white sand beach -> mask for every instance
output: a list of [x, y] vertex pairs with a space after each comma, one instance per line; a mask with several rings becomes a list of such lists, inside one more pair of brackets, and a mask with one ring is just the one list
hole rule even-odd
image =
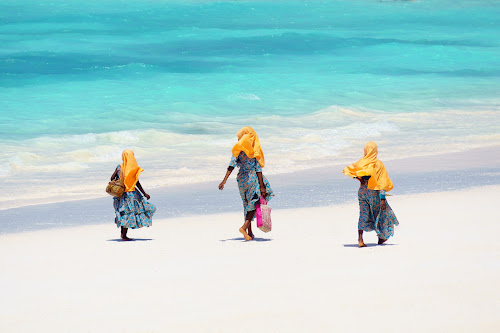
[[[357, 0], [315, 1], [126, 0], [0, 0], [0, 195], [0, 333], [369, 333], [421, 333], [500, 332], [500, 97], [500, 0], [374, 1]], [[399, 221], [394, 237], [379, 246], [376, 232], [364, 232], [365, 248], [358, 248], [358, 181], [341, 172], [352, 163], [351, 176], [370, 175], [370, 186], [389, 191], [387, 199]], [[273, 232], [263, 233], [252, 222], [256, 239], [246, 242], [240, 232], [244, 210], [251, 211], [263, 184], [271, 198]], [[127, 192], [118, 202], [104, 190], [118, 173]], [[120, 233], [114, 219], [147, 225], [155, 205], [152, 227]]]
[[390, 197], [389, 202], [401, 223], [394, 236], [383, 246], [377, 246], [375, 233], [365, 233], [366, 248], [357, 248], [357, 224], [358, 208], [356, 202], [338, 206], [273, 211], [273, 232], [265, 234], [256, 229], [257, 241], [244, 242], [237, 231], [243, 217], [236, 213], [161, 220], [155, 219], [152, 228], [130, 231], [128, 235], [138, 240], [131, 242], [118, 242], [119, 230], [112, 224], [0, 235], [2, 301], [0, 305], [0, 332], [365, 332], [498, 332], [500, 328], [500, 246], [497, 239], [500, 232], [500, 220], [497, 209], [500, 186], [489, 186], [460, 191]]

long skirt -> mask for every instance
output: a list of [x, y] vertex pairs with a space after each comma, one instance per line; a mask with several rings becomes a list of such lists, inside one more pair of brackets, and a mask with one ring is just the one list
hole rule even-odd
[[[247, 213], [256, 209], [256, 205], [259, 201], [261, 196], [260, 190], [260, 186], [258, 178], [256, 173], [254, 170], [246, 172], [241, 170], [238, 174], [237, 179], [240, 195], [243, 202], [244, 214], [246, 218]], [[265, 188], [266, 187], [267, 199], [269, 201], [274, 194], [272, 190], [269, 182], [264, 175], [262, 175]]]
[[393, 211], [387, 202], [385, 210], [381, 210], [381, 201], [379, 197], [379, 192], [381, 191], [368, 189], [366, 184], [360, 186], [358, 193], [358, 198], [360, 209], [360, 213], [358, 225], [358, 230], [369, 231], [375, 231], [380, 239], [388, 239], [394, 235], [394, 226], [400, 225]]
[[134, 192], [126, 192], [119, 198], [114, 198], [113, 204], [115, 212], [115, 222], [118, 227], [122, 227], [134, 229], [144, 227], [144, 226], [148, 227], [152, 225], [152, 217], [156, 211], [156, 207], [144, 198], [136, 188]]

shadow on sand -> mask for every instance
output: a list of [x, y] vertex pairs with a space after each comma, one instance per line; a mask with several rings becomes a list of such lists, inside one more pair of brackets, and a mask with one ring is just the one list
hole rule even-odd
[[153, 239], [134, 238], [132, 238], [132, 239], [128, 241], [124, 241], [120, 238], [118, 239], [110, 239], [106, 241], [112, 242], [110, 241], [117, 242], [126, 242], [143, 241], [152, 241]]
[[[222, 240], [220, 240], [220, 242], [233, 241], [239, 241], [246, 242], [244, 238], [242, 237], [238, 237], [240, 238], [234, 238]], [[255, 237], [252, 241], [261, 242], [273, 241], [271, 240], [273, 239], [264, 238]]]
[[[397, 244], [387, 244], [387, 243], [379, 245], [380, 244], [372, 243], [365, 243], [366, 247], [374, 247], [378, 246], [382, 247], [387, 246], [397, 246]], [[359, 248], [359, 247], [357, 243], [355, 244], [345, 244], [342, 246], [349, 248]]]

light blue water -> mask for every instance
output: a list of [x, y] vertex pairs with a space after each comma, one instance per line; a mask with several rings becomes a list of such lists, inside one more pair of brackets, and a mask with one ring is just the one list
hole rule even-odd
[[[0, 7], [0, 176], [14, 193], [6, 207], [46, 196], [67, 195], [53, 185], [55, 180], [72, 182], [85, 174], [88, 186], [72, 193], [77, 197], [102, 191], [96, 189], [120, 161], [120, 151], [126, 147], [134, 148], [142, 165], [156, 177], [155, 185], [212, 179], [225, 165], [236, 130], [249, 123], [257, 129], [265, 146], [272, 173], [323, 165], [333, 158], [348, 159], [365, 140], [376, 140], [387, 147], [387, 157], [397, 157], [417, 142], [416, 155], [499, 144], [500, 3], [495, 1], [449, 0], [425, 1], [216, 1], [102, 0], [98, 1], [66, 0], [1, 0]], [[34, 177], [40, 186], [30, 199], [20, 185], [28, 177]]]

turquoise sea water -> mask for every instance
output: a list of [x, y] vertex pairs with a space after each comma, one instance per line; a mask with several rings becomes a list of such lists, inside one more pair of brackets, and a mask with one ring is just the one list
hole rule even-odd
[[103, 184], [120, 161], [120, 153], [125, 147], [134, 149], [150, 185], [157, 186], [215, 179], [223, 173], [238, 129], [247, 124], [257, 129], [265, 149], [268, 173], [279, 173], [347, 161], [359, 156], [365, 141], [376, 140], [385, 159], [432, 154], [500, 144], [500, 2], [467, 0], [407, 1], [261, 1], [53, 0], [49, 1], [1, 0], [0, 6], [0, 178], [11, 195], [0, 199], [0, 208], [64, 198], [73, 199], [102, 195]]

